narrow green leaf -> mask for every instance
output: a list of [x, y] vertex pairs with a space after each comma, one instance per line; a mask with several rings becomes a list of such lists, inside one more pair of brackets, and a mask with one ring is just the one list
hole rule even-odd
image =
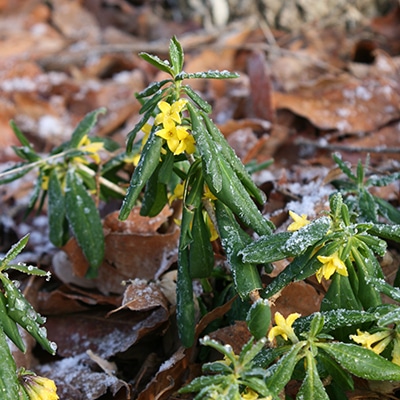
[[266, 200], [265, 194], [258, 187], [254, 182], [242, 162], [236, 154], [232, 147], [229, 145], [224, 136], [218, 128], [209, 117], [206, 113], [201, 113], [207, 129], [213, 139], [217, 143], [219, 151], [228, 162], [240, 180], [244, 187], [255, 199], [260, 205], [264, 204]]
[[187, 385], [183, 387], [179, 390], [179, 393], [186, 393], [197, 392], [201, 390], [202, 388], [206, 388], [210, 387], [214, 385], [218, 385], [223, 383], [227, 380], [225, 375], [216, 375], [214, 376], [201, 376], [193, 380]]
[[283, 259], [289, 256], [291, 254], [286, 250], [285, 244], [292, 235], [292, 232], [279, 232], [279, 233], [263, 236], [257, 240], [251, 243], [239, 252], [245, 262], [260, 263], [268, 263]]
[[389, 312], [381, 317], [379, 319], [377, 322], [378, 326], [384, 327], [394, 323], [394, 324], [399, 325], [400, 321], [400, 308], [397, 308], [396, 310]]
[[0, 271], [2, 271], [7, 268], [8, 264], [20, 254], [23, 249], [26, 245], [29, 239], [29, 234], [26, 234], [25, 236], [20, 239], [17, 243], [13, 245], [2, 259], [0, 262]]
[[339, 167], [352, 181], [356, 182], [357, 180], [356, 176], [353, 173], [346, 162], [343, 161], [340, 154], [338, 153], [334, 153], [332, 156], [334, 160]]
[[184, 91], [191, 100], [202, 110], [207, 113], [211, 113], [212, 109], [211, 105], [207, 102], [193, 90], [190, 86], [186, 85], [183, 85], [182, 87]]
[[219, 232], [221, 237], [221, 242], [226, 254], [231, 270], [236, 290], [242, 299], [246, 299], [251, 292], [257, 289], [261, 289], [263, 285], [256, 265], [251, 263], [245, 263], [238, 254], [243, 247], [252, 240], [241, 228], [236, 220], [234, 215], [229, 208], [219, 201], [215, 201], [215, 207]]
[[210, 71], [200, 72], [190, 73], [182, 72], [175, 76], [175, 80], [177, 81], [187, 79], [234, 79], [239, 77], [239, 74], [234, 72], [230, 72], [225, 70], [221, 71], [215, 70], [208, 70]]
[[367, 380], [390, 381], [400, 381], [400, 366], [399, 366], [376, 354], [373, 351], [354, 344], [338, 343], [323, 343], [321, 342], [316, 344], [338, 362], [341, 366], [354, 375]]
[[182, 71], [184, 60], [184, 54], [183, 49], [180, 43], [174, 35], [170, 41], [169, 52], [169, 53], [173, 71], [175, 76], [176, 75]]
[[153, 217], [159, 214], [164, 207], [168, 201], [168, 196], [167, 189], [165, 184], [159, 181], [159, 175], [160, 167], [164, 165], [160, 163], [150, 178], [147, 182], [144, 193], [142, 205], [140, 211], [140, 215], [144, 216]]
[[319, 376], [315, 359], [309, 350], [306, 358], [307, 362], [306, 375], [301, 386], [297, 396], [298, 399], [317, 400], [329, 400], [328, 394], [327, 394]]
[[160, 161], [160, 154], [163, 143], [163, 139], [152, 132], [143, 149], [141, 157], [137, 166], [135, 169], [131, 179], [127, 194], [122, 205], [119, 216], [120, 220], [125, 220], [134, 206], [141, 191], [156, 169]]
[[190, 275], [192, 279], [209, 278], [214, 267], [214, 254], [212, 245], [210, 241], [210, 231], [204, 220], [202, 208], [198, 208], [194, 210], [191, 233], [192, 241], [189, 247], [189, 265]]
[[88, 193], [81, 181], [76, 175], [74, 170], [68, 170], [66, 181], [65, 196], [66, 214], [71, 228], [76, 239], [91, 267], [88, 273], [90, 278], [97, 275], [97, 269], [103, 260], [104, 254], [104, 236], [99, 212], [92, 198]]
[[373, 222], [377, 222], [377, 205], [375, 204], [374, 197], [365, 189], [360, 189], [358, 197], [358, 202], [361, 216], [362, 216], [365, 221]]
[[389, 220], [391, 222], [395, 224], [400, 224], [400, 211], [385, 200], [380, 198], [376, 196], [373, 196], [376, 205], [378, 209], [379, 214], [383, 216]]
[[177, 287], [177, 321], [179, 337], [184, 347], [190, 347], [193, 345], [195, 334], [195, 313], [192, 282], [189, 270], [189, 261], [188, 248], [184, 249], [180, 249], [178, 255], [178, 264]]
[[376, 186], [381, 187], [386, 186], [400, 179], [400, 172], [395, 172], [395, 173], [388, 175], [381, 176], [375, 175], [370, 176], [365, 183], [366, 188], [367, 187]]
[[[1, 179], [0, 180], [0, 185], [6, 184], [16, 180], [20, 178], [25, 175], [33, 169], [35, 167], [28, 167], [29, 163], [21, 162], [23, 163], [18, 163], [12, 167], [5, 170], [0, 173], [0, 175], [6, 176], [5, 178]], [[18, 171], [12, 174], [8, 174], [14, 170]]]
[[347, 371], [340, 367], [340, 365], [332, 358], [325, 353], [326, 352], [320, 351], [322, 352], [318, 352], [317, 362], [322, 362], [324, 367], [335, 383], [344, 390], [354, 390], [354, 382], [351, 376]]
[[174, 75], [173, 69], [171, 67], [168, 61], [166, 59], [165, 61], [161, 60], [158, 56], [152, 55], [145, 52], [142, 52], [138, 54], [142, 59], [148, 62], [155, 67], [160, 70], [167, 73], [173, 77]]
[[391, 240], [398, 242], [400, 242], [400, 224], [393, 225], [383, 224], [374, 224], [368, 231], [368, 233], [372, 234], [372, 235]]
[[20, 335], [18, 327], [15, 321], [8, 315], [7, 310], [7, 300], [4, 295], [2, 291], [0, 291], [0, 326], [9, 339], [16, 345], [18, 349], [25, 353], [26, 349], [25, 343]]
[[170, 79], [165, 79], [163, 80], [158, 82], [154, 82], [152, 83], [146, 88], [140, 92], [136, 94], [136, 99], [141, 99], [150, 96], [154, 94], [158, 91], [166, 84], [173, 81]]
[[79, 123], [73, 132], [71, 139], [68, 145], [68, 148], [76, 148], [83, 137], [88, 134], [93, 127], [94, 127], [97, 122], [98, 116], [105, 113], [106, 109], [102, 107], [91, 112], [86, 115]]
[[55, 246], [60, 247], [64, 245], [68, 238], [68, 223], [66, 219], [66, 210], [64, 194], [62, 190], [60, 181], [55, 170], [53, 170], [50, 175], [49, 179], [48, 194], [48, 207], [49, 229], [49, 236], [50, 240]]
[[21, 390], [19, 382], [17, 378], [16, 367], [15, 361], [12, 356], [4, 333], [2, 329], [0, 329], [0, 356], [2, 368], [1, 367], [0, 382], [0, 392], [3, 399], [18, 399], [20, 398], [19, 394]]
[[267, 373], [267, 386], [272, 392], [277, 394], [281, 392], [281, 391], [291, 379], [294, 369], [299, 359], [299, 353], [303, 346], [304, 346], [304, 342], [300, 342], [290, 347], [290, 350], [283, 356], [279, 359], [277, 363], [268, 368]]

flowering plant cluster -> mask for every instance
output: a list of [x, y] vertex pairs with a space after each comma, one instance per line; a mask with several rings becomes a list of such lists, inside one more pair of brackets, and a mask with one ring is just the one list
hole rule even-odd
[[[155, 217], [167, 204], [180, 210], [180, 238], [178, 247], [176, 316], [179, 336], [183, 345], [189, 347], [195, 344], [196, 326], [193, 281], [199, 281], [205, 293], [212, 292], [217, 303], [237, 295], [235, 317], [245, 320], [252, 337], [237, 356], [230, 346], [220, 344], [206, 336], [200, 343], [220, 352], [224, 359], [202, 365], [204, 374], [181, 389], [182, 393], [197, 392], [196, 399], [279, 399], [285, 397], [285, 389], [291, 380], [299, 381], [298, 399], [344, 399], [354, 387], [354, 377], [380, 381], [400, 381], [400, 289], [387, 283], [378, 260], [386, 253], [387, 241], [400, 242], [400, 213], [394, 207], [371, 194], [368, 187], [386, 185], [400, 178], [400, 174], [366, 179], [364, 167], [359, 163], [355, 175], [337, 154], [333, 157], [349, 180], [333, 182], [339, 190], [330, 196], [329, 209], [312, 221], [290, 209], [289, 214], [293, 221], [285, 232], [274, 232], [275, 227], [258, 209], [267, 200], [209, 115], [213, 108], [190, 87], [182, 82], [187, 79], [232, 79], [238, 75], [227, 71], [183, 72], [184, 54], [180, 42], [175, 37], [170, 40], [169, 61], [144, 52], [140, 56], [169, 77], [154, 83], [136, 95], [141, 104], [140, 120], [127, 137], [126, 149], [105, 161], [99, 155], [109, 155], [119, 147], [110, 141], [87, 137], [102, 110], [97, 110], [87, 115], [74, 131], [71, 140], [43, 159], [36, 153], [22, 133], [13, 125], [22, 146], [14, 149], [24, 162], [8, 171], [1, 184], [17, 178], [33, 168], [39, 168], [39, 178], [32, 197], [31, 208], [47, 195], [51, 240], [58, 246], [64, 244], [71, 230], [91, 266], [88, 276], [94, 276], [103, 256], [103, 240], [101, 222], [96, 205], [99, 199], [107, 200], [111, 195], [123, 198], [119, 219], [126, 220], [134, 206], [140, 205], [140, 215]], [[323, 283], [327, 289], [318, 312], [305, 316], [295, 313], [284, 316], [278, 312], [272, 318], [270, 304], [290, 282], [305, 280], [315, 276], [317, 283]], [[273, 270], [272, 263], [284, 259], [290, 260], [289, 265], [266, 285], [260, 271], [267, 274]], [[225, 254], [229, 273], [215, 264], [213, 242], [218, 241]], [[135, 167], [128, 183], [119, 173], [128, 164]], [[224, 282], [222, 293], [213, 286], [218, 279]], [[391, 304], [383, 303], [381, 293], [394, 300]], [[199, 299], [201, 310], [205, 313], [208, 306]], [[6, 281], [0, 278], [7, 292]], [[129, 183], [127, 191], [122, 188]], [[30, 378], [26, 379], [32, 389]]]

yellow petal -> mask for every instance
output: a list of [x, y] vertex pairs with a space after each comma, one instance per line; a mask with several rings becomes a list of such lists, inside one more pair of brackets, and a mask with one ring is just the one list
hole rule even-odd
[[303, 227], [309, 224], [310, 222], [305, 214], [302, 214], [301, 216], [291, 211], [289, 211], [289, 213], [290, 217], [295, 221], [289, 225], [287, 229], [289, 231], [294, 231], [298, 230]]

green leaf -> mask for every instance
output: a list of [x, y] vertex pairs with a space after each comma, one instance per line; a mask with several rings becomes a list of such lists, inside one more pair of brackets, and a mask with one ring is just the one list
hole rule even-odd
[[20, 239], [17, 243], [13, 245], [2, 259], [0, 262], [0, 271], [7, 269], [8, 265], [12, 260], [16, 258], [18, 254], [20, 254], [23, 249], [26, 245], [29, 239], [29, 234], [26, 234], [25, 236]]
[[128, 191], [121, 208], [119, 217], [121, 220], [125, 220], [134, 206], [143, 188], [156, 169], [160, 161], [160, 154], [163, 143], [163, 139], [152, 132], [144, 146], [142, 154], [138, 164], [133, 173]]
[[174, 82], [170, 79], [165, 79], [163, 80], [158, 82], [154, 82], [152, 83], [146, 88], [140, 92], [136, 94], [136, 99], [141, 99], [150, 96], [154, 94], [158, 91], [166, 84], [170, 82]]
[[174, 72], [169, 63], [167, 60], [163, 61], [157, 56], [149, 54], [145, 52], [143, 52], [139, 53], [139, 55], [142, 59], [146, 61], [160, 70], [167, 73], [173, 77], [174, 76]]
[[293, 373], [295, 367], [299, 359], [299, 353], [303, 346], [304, 346], [305, 342], [299, 342], [292, 346], [291, 346], [289, 351], [283, 356], [279, 359], [277, 363], [271, 366], [267, 371], [268, 375], [267, 380], [267, 386], [272, 392], [277, 394], [281, 392], [286, 385], [290, 380]]
[[392, 240], [396, 242], [400, 242], [400, 224], [393, 225], [383, 224], [374, 224], [368, 231], [370, 234], [386, 239]]
[[226, 380], [226, 376], [224, 375], [217, 375], [213, 376], [202, 376], [198, 377], [193, 380], [187, 385], [183, 387], [179, 390], [179, 393], [184, 393], [197, 392], [204, 388], [208, 388], [214, 385], [219, 385], [225, 382]]
[[159, 214], [164, 207], [168, 201], [168, 196], [167, 189], [165, 184], [159, 181], [159, 172], [163, 164], [159, 163], [159, 164], [155, 171], [147, 182], [145, 189], [142, 205], [140, 211], [140, 215], [144, 216], [153, 217]]
[[197, 111], [189, 102], [187, 105], [192, 125], [192, 134], [195, 139], [197, 148], [201, 156], [205, 173], [208, 178], [213, 189], [218, 195], [222, 188], [222, 175], [221, 168], [218, 162], [219, 154], [214, 143], [212, 142], [209, 134], [205, 128]]
[[50, 240], [55, 246], [60, 247], [64, 245], [68, 238], [68, 222], [66, 218], [66, 210], [64, 194], [62, 190], [60, 181], [55, 170], [50, 173], [48, 191], [48, 207], [49, 229], [49, 236]]
[[20, 398], [19, 394], [21, 390], [19, 382], [17, 377], [16, 370], [16, 365], [9, 348], [7, 343], [6, 338], [2, 329], [0, 329], [0, 355], [1, 363], [2, 367], [0, 377], [0, 392], [3, 399], [18, 399]]
[[395, 172], [395, 173], [388, 175], [383, 176], [373, 175], [368, 178], [365, 184], [365, 186], [371, 187], [372, 186], [376, 186], [381, 187], [386, 186], [400, 179], [400, 172]]
[[188, 248], [184, 249], [180, 249], [178, 253], [177, 291], [176, 289], [177, 299], [177, 321], [179, 337], [184, 347], [190, 347], [193, 345], [195, 334], [195, 313], [192, 282], [189, 270], [189, 261]]
[[292, 235], [292, 232], [278, 232], [280, 233], [272, 234], [267, 236], [263, 236], [259, 239], [251, 243], [238, 253], [243, 257], [244, 262], [261, 263], [268, 263], [283, 259], [287, 257], [290, 253], [286, 250], [285, 244]]
[[176, 75], [182, 71], [184, 60], [184, 53], [182, 47], [180, 43], [174, 35], [170, 41], [169, 51], [170, 57], [170, 58], [174, 75]]
[[25, 353], [26, 349], [26, 345], [21, 336], [17, 325], [15, 321], [8, 315], [7, 310], [7, 300], [4, 295], [2, 291], [0, 291], [0, 326], [9, 339], [16, 345], [19, 350]]
[[377, 220], [377, 207], [375, 203], [374, 198], [366, 189], [360, 189], [360, 191], [358, 197], [358, 202], [361, 216], [362, 216], [365, 221], [374, 222], [378, 221]]
[[54, 343], [50, 342], [47, 338], [47, 334], [45, 328], [40, 325], [45, 322], [45, 318], [35, 311], [31, 304], [26, 299], [19, 289], [15, 286], [13, 282], [4, 275], [0, 273], [0, 279], [3, 285], [7, 302], [7, 312], [10, 318], [11, 318], [22, 327], [47, 351], [52, 354], [55, 354], [56, 347]]
[[396, 310], [389, 312], [378, 319], [377, 324], [382, 327], [389, 326], [387, 325], [394, 324], [399, 325], [400, 323], [400, 308], [397, 308]]
[[194, 210], [191, 233], [192, 241], [189, 247], [189, 265], [190, 275], [192, 279], [209, 278], [214, 267], [214, 254], [212, 245], [210, 241], [210, 231], [204, 220], [202, 208], [198, 208]]
[[353, 174], [347, 163], [343, 161], [340, 154], [338, 153], [334, 153], [332, 156], [334, 160], [339, 167], [352, 181], [356, 182], [357, 180], [356, 176]]
[[271, 312], [268, 300], [264, 299], [260, 299], [253, 303], [248, 312], [246, 318], [246, 322], [249, 330], [252, 335], [257, 340], [258, 340], [266, 336], [269, 328], [271, 317]]
[[68, 170], [66, 181], [65, 196], [66, 214], [71, 228], [76, 239], [91, 267], [86, 275], [89, 277], [95, 277], [97, 274], [97, 269], [103, 260], [104, 254], [104, 238], [101, 220], [98, 210], [92, 198], [87, 192], [81, 181], [76, 175], [74, 170]]
[[397, 365], [374, 353], [373, 351], [354, 344], [336, 343], [321, 343], [323, 342], [315, 344], [322, 349], [338, 362], [341, 366], [354, 375], [367, 380], [390, 381], [400, 381], [400, 366]]
[[222, 246], [224, 248], [231, 270], [236, 290], [242, 299], [246, 299], [252, 291], [262, 288], [261, 278], [256, 265], [251, 263], [243, 262], [242, 258], [238, 255], [239, 251], [252, 240], [241, 228], [236, 220], [234, 215], [229, 208], [219, 201], [215, 201], [215, 207], [219, 233], [220, 233]]
[[[17, 164], [12, 167], [5, 170], [0, 173], [0, 175], [7, 176], [6, 178], [0, 179], [0, 185], [6, 184], [16, 180], [20, 178], [25, 175], [33, 169], [35, 167], [28, 167], [29, 163], [22, 162]], [[9, 173], [14, 170], [18, 172], [16, 172], [12, 174]]]
[[374, 198], [375, 203], [378, 208], [378, 212], [383, 216], [389, 220], [391, 222], [395, 224], [400, 224], [400, 211], [385, 200], [380, 198], [376, 196], [373, 196]]
[[233, 73], [225, 70], [221, 71], [215, 70], [208, 70], [210, 71], [200, 72], [190, 73], [182, 72], [175, 76], [175, 80], [177, 81], [187, 79], [234, 79], [239, 77], [239, 74], [233, 72]]
[[224, 136], [207, 114], [202, 112], [201, 114], [205, 123], [207, 130], [217, 145], [219, 150], [224, 158], [228, 161], [234, 172], [240, 180], [243, 186], [256, 201], [261, 205], [265, 204], [266, 198], [265, 193], [261, 191], [254, 182], [242, 162], [236, 154], [232, 147], [229, 145]]
[[[324, 318], [324, 324], [322, 332], [330, 332], [342, 327], [353, 327], [358, 326], [367, 322], [371, 322], [376, 321], [377, 317], [374, 312], [368, 312], [361, 310], [351, 310], [340, 308], [328, 311], [322, 311], [321, 313]], [[303, 332], [310, 330], [310, 325], [313, 318], [313, 313], [309, 316], [300, 318], [295, 321], [293, 325], [296, 334], [298, 335]]]
[[193, 90], [190, 86], [186, 85], [183, 85], [182, 88], [189, 98], [202, 110], [207, 113], [211, 113], [212, 109], [211, 105], [207, 102]]
[[379, 279], [374, 277], [370, 277], [367, 282], [368, 283], [378, 292], [380, 292], [397, 301], [400, 301], [400, 290], [398, 287], [394, 287], [392, 286], [383, 279]]
[[326, 311], [342, 309], [351, 310], [361, 310], [362, 306], [357, 298], [354, 293], [348, 277], [335, 273], [333, 277], [327, 293], [322, 301], [321, 306], [321, 311]]
[[298, 399], [317, 400], [330, 400], [327, 394], [319, 376], [317, 367], [315, 359], [309, 350], [306, 357], [307, 361], [306, 375], [301, 386], [297, 396]]
[[317, 362], [322, 362], [324, 367], [328, 373], [332, 378], [334, 382], [338, 384], [338, 386], [344, 390], [354, 390], [354, 382], [350, 374], [342, 368], [340, 366], [335, 360], [328, 356], [325, 352], [321, 351], [322, 352], [318, 352]]
[[68, 148], [77, 148], [82, 138], [89, 133], [92, 128], [94, 127], [97, 122], [98, 116], [105, 113], [106, 109], [102, 107], [91, 112], [86, 115], [79, 123], [72, 134], [71, 140], [68, 145]]

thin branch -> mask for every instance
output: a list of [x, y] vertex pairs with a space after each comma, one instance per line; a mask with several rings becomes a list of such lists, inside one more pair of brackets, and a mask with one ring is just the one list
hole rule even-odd
[[376, 147], [364, 147], [347, 145], [333, 144], [325, 143], [318, 141], [309, 140], [309, 139], [300, 138], [294, 141], [296, 145], [305, 145], [315, 147], [321, 149], [333, 151], [342, 151], [356, 153], [368, 153], [391, 154], [396, 154], [400, 153], [400, 148], [398, 147], [374, 146]]

